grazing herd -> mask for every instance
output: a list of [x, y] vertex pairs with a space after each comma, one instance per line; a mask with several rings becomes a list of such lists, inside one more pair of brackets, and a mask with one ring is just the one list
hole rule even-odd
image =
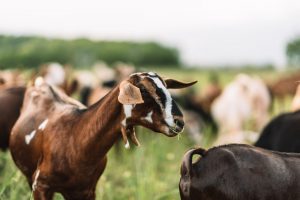
[[[64, 67], [57, 63], [51, 63], [41, 67], [41, 70], [31, 77], [27, 84], [22, 74], [18, 72], [0, 72], [0, 150], [9, 150], [16, 165], [25, 176], [35, 200], [51, 200], [55, 193], [61, 193], [64, 198], [70, 200], [95, 200], [96, 185], [106, 167], [108, 152], [117, 141], [123, 140], [125, 148], [130, 148], [131, 143], [140, 146], [135, 129], [136, 126], [142, 126], [152, 131], [164, 134], [169, 137], [174, 137], [186, 129], [196, 144], [201, 144], [203, 126], [210, 127], [213, 132], [218, 132], [213, 148], [207, 150], [200, 148], [189, 149], [183, 157], [180, 173], [179, 189], [181, 200], [300, 200], [300, 87], [296, 90], [294, 81], [300, 80], [296, 73], [289, 77], [285, 77], [268, 85], [260, 77], [244, 74], [240, 74], [223, 89], [215, 77], [199, 97], [193, 92], [178, 92], [168, 89], [182, 89], [194, 85], [197, 81], [187, 83], [172, 79], [164, 78], [153, 72], [136, 72], [134, 67], [120, 63], [114, 70], [99, 62], [91, 71], [79, 71], [70, 76], [70, 68]], [[274, 98], [283, 98], [285, 94], [295, 94], [290, 112], [279, 114], [267, 123]], [[80, 102], [70, 97], [75, 91], [79, 96]], [[255, 132], [247, 130], [250, 122]], [[180, 108], [175, 101], [179, 102]]]

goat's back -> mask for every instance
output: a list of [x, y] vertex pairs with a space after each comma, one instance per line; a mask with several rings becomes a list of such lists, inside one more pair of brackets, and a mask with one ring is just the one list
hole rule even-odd
[[255, 146], [271, 150], [286, 152], [295, 152], [300, 153], [300, 110], [295, 112], [282, 114], [276, 117], [272, 120], [269, 123], [264, 129], [260, 137], [256, 143]]
[[[197, 200], [201, 199], [220, 200], [263, 200], [267, 199], [278, 200], [291, 200], [300, 199], [300, 185], [297, 181], [300, 177], [300, 156], [292, 154], [284, 154], [276, 153], [246, 145], [227, 145], [210, 149], [201, 155], [201, 158], [195, 163], [190, 165], [190, 169], [183, 162], [179, 187], [180, 189], [181, 199]], [[185, 155], [184, 160], [192, 161], [193, 151], [190, 151]]]
[[[69, 123], [55, 123], [58, 121], [62, 121], [67, 113], [72, 112], [78, 108], [83, 107], [80, 103], [70, 98], [62, 92], [46, 84], [42, 84], [44, 85], [27, 88], [24, 99], [23, 107], [20, 116], [14, 126], [12, 132], [10, 142], [10, 149], [16, 164], [27, 177], [31, 177], [35, 170], [39, 160], [41, 159], [43, 151], [43, 141], [50, 140], [56, 137], [57, 139], [57, 129], [64, 130], [64, 127], [72, 125]], [[51, 131], [46, 131], [52, 126]]]

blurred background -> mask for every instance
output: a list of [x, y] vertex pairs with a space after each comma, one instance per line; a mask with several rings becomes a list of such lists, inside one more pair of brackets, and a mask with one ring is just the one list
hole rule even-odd
[[[196, 85], [184, 91], [170, 91], [184, 111], [186, 125], [185, 132], [177, 138], [170, 138], [139, 128], [138, 133], [142, 146], [126, 150], [120, 142], [110, 152], [108, 165], [98, 184], [97, 191], [97, 199], [113, 200], [117, 199], [156, 200], [168, 200], [179, 199], [178, 186], [181, 159], [185, 151], [194, 146], [208, 147], [232, 142], [254, 144], [258, 139], [265, 126], [275, 117], [283, 113], [296, 112], [300, 107], [300, 88], [297, 90], [300, 77], [300, 2], [296, 0], [229, 0], [225, 1], [209, 0], [168, 0], [162, 1], [156, 0], [98, 1], [94, 0], [78, 1], [41, 1], [35, 0], [21, 1], [11, 0], [2, 3], [0, 9], [0, 95], [11, 87], [25, 87], [28, 82], [38, 76], [43, 76], [49, 83], [62, 88], [68, 94], [87, 105], [91, 105], [102, 97], [121, 80], [138, 71], [154, 71], [163, 77], [174, 78], [184, 81], [199, 80]], [[24, 177], [12, 161], [9, 151], [4, 145], [0, 154], [0, 199], [30, 199], [31, 193]], [[3, 134], [0, 129], [0, 143], [5, 143]], [[56, 195], [55, 199], [62, 199], [61, 195]], [[0, 107], [0, 115], [5, 116]]]

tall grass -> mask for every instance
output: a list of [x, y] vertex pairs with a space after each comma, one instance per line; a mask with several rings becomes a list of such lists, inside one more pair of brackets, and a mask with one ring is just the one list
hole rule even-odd
[[[123, 144], [119, 150], [115, 148], [111, 149], [108, 156], [108, 164], [97, 186], [96, 193], [98, 200], [122, 200], [126, 199], [131, 200], [168, 200], [179, 199], [178, 184], [180, 176], [179, 171], [182, 156], [187, 149], [193, 146], [184, 134], [180, 137], [169, 138], [159, 133], [154, 133], [140, 127], [138, 132], [138, 136], [142, 144], [141, 147], [133, 147], [132, 145], [130, 150], [124, 149]], [[1, 152], [0, 159], [0, 200], [26, 200], [30, 199], [31, 192], [25, 178], [15, 166], [9, 153], [5, 153]], [[54, 199], [62, 199], [61, 195], [56, 195]]]

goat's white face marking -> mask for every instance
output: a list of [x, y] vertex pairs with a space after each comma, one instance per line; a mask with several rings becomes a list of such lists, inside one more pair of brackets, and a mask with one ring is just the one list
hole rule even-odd
[[37, 180], [39, 176], [40, 172], [40, 170], [38, 169], [36, 174], [35, 177], [34, 181], [32, 185], [32, 189], [34, 192], [37, 187]]
[[148, 74], [152, 76], [156, 76], [157, 75], [153, 72], [149, 72]]
[[132, 110], [134, 106], [135, 105], [127, 104], [128, 105], [124, 104], [123, 106], [125, 117], [123, 121], [122, 120], [122, 125], [125, 126], [126, 126], [126, 119], [130, 117], [131, 117], [132, 113]]
[[149, 122], [152, 123], [153, 123], [152, 117], [153, 113], [153, 111], [151, 111], [151, 113], [150, 111], [144, 119]]
[[34, 137], [36, 133], [35, 129], [34, 131], [33, 131], [29, 134], [25, 136], [25, 141], [27, 145], [29, 145], [31, 141]]
[[172, 99], [171, 95], [165, 86], [162, 82], [158, 77], [152, 77], [157, 75], [153, 72], [152, 72], [147, 73], [151, 76], [147, 76], [152, 79], [158, 88], [160, 88], [165, 95], [166, 96], [165, 109], [165, 120], [167, 124], [171, 127], [172, 127], [176, 124], [174, 124], [174, 119], [172, 113]]
[[48, 119], [44, 120], [39, 126], [38, 129], [40, 130], [44, 130], [48, 122]]

